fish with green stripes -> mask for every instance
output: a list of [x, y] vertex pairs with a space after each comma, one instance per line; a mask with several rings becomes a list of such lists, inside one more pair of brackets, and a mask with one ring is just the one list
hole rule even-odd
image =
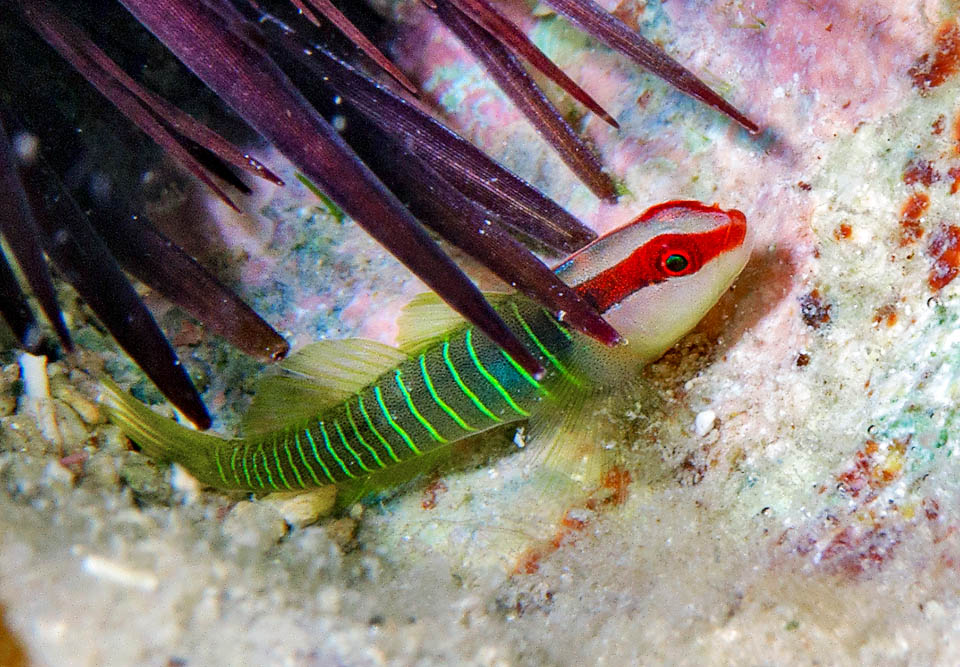
[[549, 422], [598, 396], [628, 385], [643, 366], [659, 357], [702, 318], [741, 272], [752, 250], [752, 237], [743, 213], [689, 201], [673, 201], [653, 207], [626, 226], [604, 236], [570, 257], [556, 270], [561, 278], [598, 309], [621, 334], [623, 343], [609, 348], [566, 326], [562, 319], [519, 294], [490, 296], [495, 308], [547, 370], [539, 379], [431, 295], [418, 296], [401, 317], [401, 341], [397, 348], [359, 339], [317, 342], [284, 361], [279, 374], [264, 379], [243, 427], [243, 436], [227, 439], [189, 429], [159, 415], [107, 381], [106, 397], [112, 419], [143, 452], [159, 461], [180, 463], [203, 483], [218, 488], [264, 492], [306, 489], [324, 485], [374, 482], [455, 442], [506, 424]]

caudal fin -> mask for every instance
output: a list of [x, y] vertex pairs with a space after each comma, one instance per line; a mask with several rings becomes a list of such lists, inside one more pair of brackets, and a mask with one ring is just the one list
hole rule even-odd
[[118, 426], [130, 440], [137, 444], [143, 453], [160, 462], [175, 462], [185, 467], [202, 483], [222, 488], [227, 487], [217, 469], [215, 455], [217, 451], [230, 446], [230, 442], [216, 436], [192, 430], [156, 413], [117, 386], [111, 379], [103, 378], [101, 382], [105, 388], [101, 400], [107, 408], [109, 419]]

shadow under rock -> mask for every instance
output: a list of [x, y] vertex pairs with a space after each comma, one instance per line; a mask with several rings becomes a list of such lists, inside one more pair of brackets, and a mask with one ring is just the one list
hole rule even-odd
[[773, 249], [757, 250], [733, 286], [728, 290], [694, 330], [705, 335], [712, 340], [718, 341], [716, 353], [720, 357], [737, 344], [740, 339], [769, 313], [773, 311], [790, 293], [793, 278], [797, 270], [794, 254], [790, 247], [778, 246]]

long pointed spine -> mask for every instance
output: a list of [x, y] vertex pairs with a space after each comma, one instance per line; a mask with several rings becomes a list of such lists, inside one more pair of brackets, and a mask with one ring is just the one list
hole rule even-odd
[[598, 159], [574, 131], [511, 52], [498, 41], [455, 7], [445, 2], [437, 2], [437, 11], [442, 20], [481, 62], [486, 70], [504, 92], [550, 144], [565, 163], [576, 175], [598, 198], [610, 201], [616, 200], [615, 186]]
[[356, 156], [331, 125], [321, 117], [268, 54], [254, 43], [254, 26], [246, 22], [227, 2], [188, 2], [184, 0], [120, 0], [125, 7], [252, 127], [271, 143], [387, 249], [464, 316], [509, 350], [528, 371], [539, 375], [543, 370], [528, 351], [524, 349], [478, 290], [411, 215]]
[[627, 56], [646, 69], [686, 94], [712, 107], [731, 118], [752, 134], [759, 132], [760, 127], [711, 89], [695, 75], [652, 43], [634, 31], [621, 20], [607, 11], [593, 0], [546, 0], [556, 11], [562, 14], [589, 34]]

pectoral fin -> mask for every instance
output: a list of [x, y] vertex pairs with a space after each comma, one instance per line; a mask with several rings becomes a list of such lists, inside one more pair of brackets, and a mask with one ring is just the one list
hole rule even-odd
[[550, 410], [545, 410], [531, 418], [524, 437], [534, 455], [533, 476], [553, 495], [575, 495], [592, 492], [601, 485], [605, 475], [618, 459], [616, 448], [620, 443], [622, 424], [618, 417], [623, 400], [621, 392], [586, 392], [570, 384], [559, 387], [555, 392], [555, 400]]

